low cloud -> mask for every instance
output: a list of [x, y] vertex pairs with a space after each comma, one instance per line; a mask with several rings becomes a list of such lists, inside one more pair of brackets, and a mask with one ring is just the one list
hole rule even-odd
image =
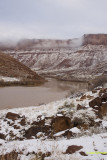
[[31, 1], [21, 0], [16, 1], [14, 0], [9, 1], [7, 0], [1, 0], [0, 7], [0, 41], [2, 40], [3, 41], [7, 39], [18, 40], [24, 38], [31, 38], [64, 39], [71, 39], [77, 37], [81, 37], [83, 34], [88, 33], [107, 33], [107, 23], [106, 19], [107, 11], [106, 7], [107, 5], [107, 0], [101, 0], [103, 1], [95, 0], [29, 0]]

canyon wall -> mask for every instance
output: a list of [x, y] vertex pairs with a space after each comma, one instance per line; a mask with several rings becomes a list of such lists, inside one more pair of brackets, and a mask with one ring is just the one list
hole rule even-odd
[[87, 44], [96, 45], [107, 45], [107, 34], [87, 34], [83, 36], [83, 45], [89, 45]]

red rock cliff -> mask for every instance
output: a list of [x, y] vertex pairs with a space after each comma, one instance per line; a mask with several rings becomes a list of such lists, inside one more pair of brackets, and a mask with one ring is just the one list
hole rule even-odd
[[107, 34], [87, 34], [86, 36], [86, 33], [83, 37], [83, 45], [91, 44], [94, 45], [107, 45]]

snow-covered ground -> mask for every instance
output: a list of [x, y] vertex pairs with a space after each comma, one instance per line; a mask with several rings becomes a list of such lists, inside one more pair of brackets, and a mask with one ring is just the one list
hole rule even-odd
[[[90, 107], [89, 102], [99, 96], [99, 91], [101, 91], [101, 87], [92, 93], [91, 91], [80, 95], [81, 96], [72, 96], [59, 101], [53, 102], [45, 105], [37, 106], [33, 106], [25, 108], [20, 108], [1, 110], [0, 113], [0, 134], [2, 134], [0, 141], [0, 155], [6, 154], [14, 151], [18, 152], [18, 158], [21, 160], [33, 160], [40, 152], [45, 153], [49, 152], [51, 153], [49, 157], [45, 157], [45, 160], [106, 160], [107, 158], [107, 116], [102, 117], [104, 118], [99, 118], [96, 113], [94, 108]], [[73, 126], [64, 130], [63, 129], [60, 131], [55, 133], [54, 129], [52, 130], [53, 136], [51, 137], [45, 132], [40, 131], [36, 132], [35, 127], [39, 127], [44, 125], [44, 127], [51, 126], [53, 120], [59, 119], [56, 126], [57, 127], [61, 117], [65, 118], [66, 117], [70, 119], [72, 123], [73, 122], [78, 119], [82, 121], [82, 124], [81, 126]], [[68, 146], [74, 146], [79, 147], [78, 146], [82, 148], [71, 153], [67, 152]], [[68, 137], [63, 135], [68, 132], [74, 136]], [[77, 109], [78, 104], [86, 108], [78, 110]], [[82, 125], [86, 126], [92, 123], [88, 128], [82, 128]], [[31, 137], [28, 138], [26, 135], [30, 131]], [[13, 113], [13, 115], [9, 115], [9, 113]], [[20, 123], [24, 120], [24, 124]], [[40, 125], [42, 121], [44, 124]], [[103, 102], [105, 105], [107, 102]], [[36, 133], [34, 134], [34, 129]], [[104, 93], [101, 94], [104, 95]], [[62, 124], [63, 125], [64, 121]], [[55, 123], [54, 124], [55, 127]]]
[[[107, 159], [107, 155], [105, 155], [101, 154], [101, 152], [107, 154], [107, 135], [105, 132], [104, 134], [100, 134], [91, 136], [92, 137], [86, 136], [82, 136], [81, 138], [77, 138], [68, 140], [64, 138], [61, 138], [57, 140], [46, 140], [34, 139], [21, 141], [17, 141], [9, 142], [7, 143], [2, 140], [0, 140], [0, 143], [2, 143], [2, 147], [0, 147], [0, 153], [4, 153], [4, 154], [12, 151], [16, 149], [19, 153], [22, 151], [23, 151], [23, 155], [19, 154], [20, 160], [23, 160], [34, 159], [32, 158], [36, 156], [32, 154], [33, 155], [25, 156], [29, 153], [33, 153], [32, 152], [36, 153], [41, 152], [43, 153], [50, 152], [52, 153], [52, 156], [48, 158], [44, 158], [47, 160], [57, 160], [55, 159], [62, 160], [83, 160], [105, 160]], [[72, 146], [71, 145], [83, 146], [83, 148], [79, 151], [71, 155], [69, 154], [63, 154], [65, 153], [68, 146]], [[80, 152], [84, 152], [88, 155], [87, 156], [83, 156], [78, 153]]]
[[11, 77], [6, 77], [0, 76], [0, 80], [1, 80], [5, 82], [11, 82], [20, 81], [20, 79], [19, 78]]

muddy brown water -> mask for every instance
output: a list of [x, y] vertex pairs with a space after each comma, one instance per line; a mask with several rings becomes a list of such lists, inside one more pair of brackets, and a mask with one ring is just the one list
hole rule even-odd
[[88, 84], [86, 83], [62, 81], [59, 81], [55, 79], [50, 78], [47, 80], [49, 81], [44, 84], [38, 87], [2, 87], [0, 89], [0, 109], [13, 108], [23, 107], [32, 106], [36, 106], [41, 104], [45, 104], [50, 102], [62, 99], [69, 95], [71, 94], [69, 93], [79, 92], [77, 91], [83, 92], [88, 90]]

